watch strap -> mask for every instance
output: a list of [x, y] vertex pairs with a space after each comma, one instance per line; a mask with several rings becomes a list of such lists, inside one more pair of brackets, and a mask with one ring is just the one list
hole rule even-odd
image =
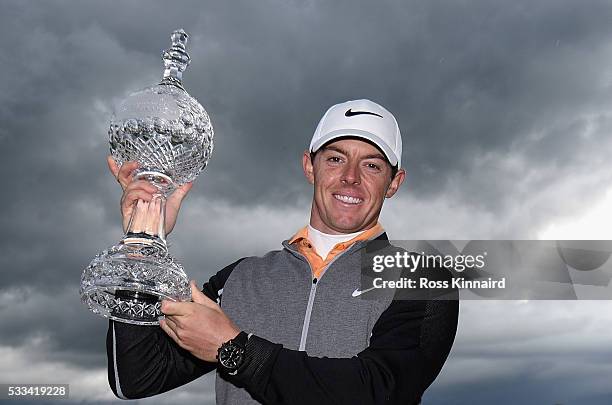
[[230, 342], [241, 346], [242, 348], [246, 348], [246, 346], [249, 336], [246, 332], [242, 331], [238, 334], [238, 335], [229, 341], [227, 342], [230, 343]]

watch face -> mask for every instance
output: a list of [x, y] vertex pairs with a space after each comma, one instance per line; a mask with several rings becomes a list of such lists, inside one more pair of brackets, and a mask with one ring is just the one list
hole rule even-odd
[[238, 346], [230, 343], [231, 344], [224, 345], [219, 352], [219, 363], [225, 368], [230, 370], [234, 370], [238, 368], [241, 363], [243, 358], [244, 348]]

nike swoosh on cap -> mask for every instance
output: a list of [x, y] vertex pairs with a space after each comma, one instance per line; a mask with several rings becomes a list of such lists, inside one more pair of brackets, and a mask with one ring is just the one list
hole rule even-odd
[[383, 118], [383, 116], [379, 114], [373, 112], [365, 111], [352, 111], [352, 109], [348, 109], [345, 113], [346, 118], [347, 117], [350, 117], [358, 115], [372, 115], [377, 116], [381, 118]]

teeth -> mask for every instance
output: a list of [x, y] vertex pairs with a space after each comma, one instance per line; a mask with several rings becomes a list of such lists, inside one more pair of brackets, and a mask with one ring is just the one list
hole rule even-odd
[[358, 204], [362, 202], [363, 200], [359, 198], [348, 196], [334, 194], [334, 197], [339, 200], [345, 203], [352, 204]]

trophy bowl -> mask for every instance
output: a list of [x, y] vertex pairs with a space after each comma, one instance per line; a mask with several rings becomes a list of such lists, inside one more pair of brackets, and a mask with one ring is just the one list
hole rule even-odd
[[133, 93], [116, 107], [108, 131], [111, 155], [119, 165], [129, 161], [137, 161], [140, 165], [134, 173], [135, 180], [146, 179], [159, 190], [148, 203], [142, 199], [136, 203], [124, 238], [117, 244], [98, 254], [82, 273], [80, 292], [81, 300], [92, 312], [120, 322], [144, 325], [157, 325], [161, 316], [161, 300], [188, 301], [191, 296], [188, 278], [182, 267], [168, 252], [165, 234], [165, 199], [178, 187], [195, 179], [206, 166], [213, 150], [213, 129], [208, 114], [199, 102], [187, 93], [182, 84], [182, 74], [191, 60], [186, 51], [187, 34], [182, 29], [172, 32], [172, 47], [162, 53], [165, 70], [161, 83]]

